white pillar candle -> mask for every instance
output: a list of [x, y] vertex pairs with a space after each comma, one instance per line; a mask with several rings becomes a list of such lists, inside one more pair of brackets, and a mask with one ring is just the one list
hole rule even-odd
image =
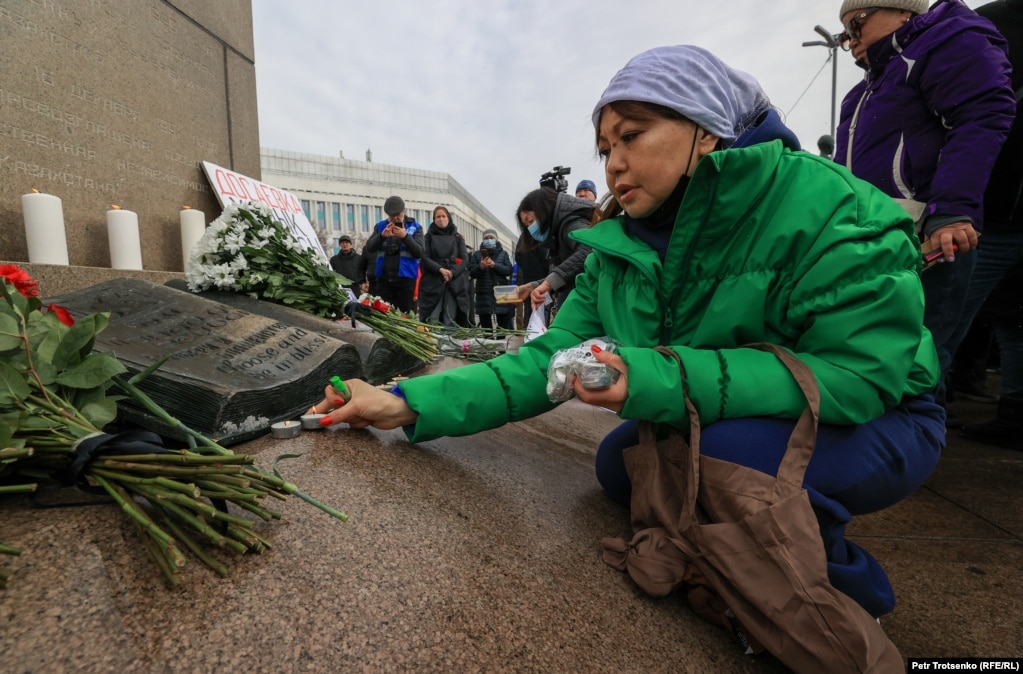
[[113, 209], [106, 212], [111, 265], [111, 269], [124, 270], [143, 270], [137, 213], [128, 210], [118, 209]]
[[186, 208], [180, 211], [181, 239], [183, 270], [187, 271], [187, 266], [191, 250], [196, 242], [201, 238], [205, 230], [206, 225], [204, 211]]
[[33, 192], [22, 195], [22, 203], [28, 253], [30, 263], [61, 265], [69, 265], [66, 238], [61, 199], [53, 195]]

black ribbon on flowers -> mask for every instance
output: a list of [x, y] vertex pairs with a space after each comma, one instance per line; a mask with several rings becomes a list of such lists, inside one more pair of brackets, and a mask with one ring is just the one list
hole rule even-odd
[[373, 310], [369, 305], [364, 305], [357, 301], [350, 301], [345, 306], [342, 313], [354, 321], [359, 313], [364, 316], [372, 315]]
[[[162, 438], [155, 433], [142, 429], [132, 429], [115, 434], [103, 433], [88, 437], [78, 442], [71, 454], [71, 461], [68, 467], [54, 473], [52, 477], [66, 486], [76, 486], [81, 490], [91, 494], [107, 494], [106, 490], [101, 487], [89, 485], [84, 474], [90, 463], [96, 458], [103, 456], [150, 454], [166, 454], [175, 453], [164, 447]], [[227, 513], [227, 500], [211, 498], [210, 502], [220, 511]], [[227, 525], [223, 522], [215, 522], [223, 530]]]
[[90, 486], [85, 479], [84, 472], [93, 459], [102, 455], [122, 455], [172, 453], [163, 446], [162, 438], [153, 432], [140, 429], [134, 429], [115, 434], [98, 434], [81, 440], [71, 454], [71, 461], [68, 467], [54, 473], [53, 477], [67, 486], [76, 486], [90, 493], [105, 493], [105, 491]]

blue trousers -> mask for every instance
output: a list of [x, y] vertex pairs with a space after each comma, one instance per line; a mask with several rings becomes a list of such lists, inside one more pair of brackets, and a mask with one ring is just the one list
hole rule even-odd
[[964, 254], [957, 254], [954, 263], [940, 263], [923, 272], [921, 278], [925, 300], [924, 325], [930, 330], [937, 350], [941, 372], [941, 379], [935, 393], [937, 401], [944, 406], [946, 402], [946, 385], [945, 378], [951, 366], [957, 343], [956, 334], [963, 314], [970, 282], [977, 261], [977, 250], [972, 250]]
[[[944, 410], [930, 394], [908, 399], [879, 418], [858, 426], [820, 425], [815, 449], [803, 481], [820, 526], [832, 585], [854, 599], [875, 617], [892, 612], [896, 602], [888, 577], [874, 557], [859, 546], [845, 538], [845, 529], [852, 516], [875, 512], [899, 502], [922, 485], [934, 469], [945, 444]], [[796, 421], [770, 418], [744, 418], [719, 421], [702, 429], [700, 453], [775, 475]], [[630, 504], [631, 488], [622, 453], [624, 449], [638, 444], [638, 421], [626, 421], [604, 438], [596, 453], [596, 478], [612, 499], [626, 506]]]
[[[950, 339], [949, 346], [953, 353], [964, 339], [974, 319], [989, 295], [998, 285], [1008, 272], [1023, 261], [1023, 232], [988, 231], [983, 235], [977, 251], [975, 267], [970, 280], [961, 317]], [[1013, 397], [1023, 397], [1023, 330], [1018, 323], [996, 316], [992, 322], [1000, 350], [1002, 370], [1001, 395]]]

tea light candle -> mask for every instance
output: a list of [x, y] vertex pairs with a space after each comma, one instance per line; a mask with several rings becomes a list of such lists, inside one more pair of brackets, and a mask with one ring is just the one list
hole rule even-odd
[[298, 421], [288, 420], [281, 422], [275, 423], [271, 425], [271, 436], [275, 438], [284, 439], [290, 439], [298, 436], [302, 430], [302, 426]]
[[121, 209], [116, 206], [106, 213], [111, 264], [111, 268], [117, 270], [143, 270], [137, 213]]
[[186, 206], [180, 212], [181, 239], [183, 270], [187, 271], [187, 266], [191, 250], [196, 242], [201, 238], [205, 230], [206, 224], [204, 212]]
[[30, 263], [61, 265], [69, 265], [61, 198], [52, 195], [34, 192], [22, 195], [23, 216]]
[[311, 414], [301, 415], [301, 424], [303, 429], [310, 430], [322, 429], [321, 420], [328, 415], [325, 414], [309, 413]]

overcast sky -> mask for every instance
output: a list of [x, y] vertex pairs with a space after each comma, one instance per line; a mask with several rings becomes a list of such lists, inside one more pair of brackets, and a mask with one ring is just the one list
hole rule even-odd
[[[708, 48], [731, 66], [754, 74], [806, 149], [817, 152], [817, 138], [830, 132], [832, 68], [826, 47], [802, 47], [802, 42], [817, 40], [815, 24], [839, 33], [838, 0], [562, 0], [558, 2], [530, 0], [252, 0], [253, 11], [260, 139], [262, 147], [363, 160], [371, 148], [374, 162], [446, 172], [455, 178], [513, 231], [516, 204], [554, 165], [571, 166], [570, 191], [583, 177], [595, 180], [601, 193], [607, 190], [593, 149], [592, 108], [612, 76], [635, 54], [659, 45], [692, 44]], [[838, 51], [837, 102], [863, 76], [847, 52]], [[974, 9], [986, 0], [967, 1]]]

